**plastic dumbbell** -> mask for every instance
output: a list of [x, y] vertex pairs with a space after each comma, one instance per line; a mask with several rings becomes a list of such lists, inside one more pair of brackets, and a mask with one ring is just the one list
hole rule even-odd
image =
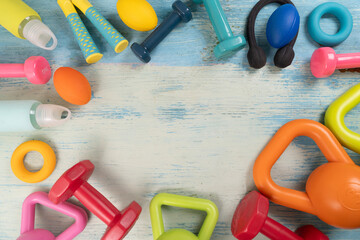
[[215, 47], [214, 52], [216, 58], [221, 58], [226, 56], [238, 50], [240, 50], [246, 46], [246, 41], [244, 35], [234, 36], [230, 26], [223, 10], [219, 1], [220, 0], [194, 0], [195, 3], [199, 4], [203, 3], [207, 11], [218, 39], [221, 42]]
[[182, 2], [178, 0], [173, 3], [172, 7], [174, 11], [146, 38], [142, 44], [134, 43], [132, 44], [131, 48], [135, 55], [143, 62], [148, 63], [151, 59], [150, 54], [153, 49], [176, 27], [180, 22], [189, 22], [192, 18], [192, 14], [189, 8]]
[[313, 226], [309, 225], [304, 226], [298, 229], [295, 233], [274, 220], [268, 217], [269, 205], [269, 200], [258, 192], [256, 191], [252, 191], [243, 198], [239, 204], [234, 214], [231, 227], [231, 230], [234, 237], [240, 240], [244, 240], [253, 239], [259, 232], [273, 240], [329, 240], [329, 238]]
[[52, 75], [50, 65], [48, 61], [44, 57], [40, 56], [32, 56], [27, 59], [24, 64], [0, 64], [0, 78], [22, 78], [26, 77], [31, 83], [36, 84], [46, 84], [50, 80]]
[[332, 75], [336, 69], [340, 69], [359, 68], [360, 66], [360, 53], [356, 53], [338, 54], [335, 53], [334, 49], [327, 47], [323, 47], [314, 51], [312, 55], [310, 65], [312, 74], [317, 78], [323, 78], [328, 77]]
[[94, 171], [94, 165], [89, 160], [85, 160], [78, 163], [64, 173], [57, 181], [51, 189], [49, 196], [50, 200], [55, 203], [60, 203], [65, 201], [74, 195], [84, 206], [94, 214], [108, 226], [105, 234], [103, 235], [102, 240], [119, 240], [125, 237], [137, 220], [142, 210], [140, 205], [134, 201], [126, 208], [120, 212], [116, 207], [112, 204], [99, 192], [87, 182], [87, 181]]

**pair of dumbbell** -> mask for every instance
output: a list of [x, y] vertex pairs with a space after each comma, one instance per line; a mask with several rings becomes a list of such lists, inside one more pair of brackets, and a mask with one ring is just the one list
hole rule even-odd
[[260, 233], [273, 240], [329, 240], [329, 238], [320, 231], [311, 225], [302, 226], [294, 232], [269, 217], [268, 218], [269, 204], [269, 200], [257, 191], [252, 191], [243, 198], [237, 207], [232, 220], [231, 230], [235, 238], [242, 240], [250, 240], [256, 237]]
[[119, 240], [124, 238], [131, 229], [137, 220], [140, 214], [142, 209], [140, 205], [134, 201], [126, 208], [120, 211], [107, 199], [99, 192], [87, 182], [87, 181], [94, 171], [94, 165], [89, 160], [85, 160], [78, 163], [64, 173], [52, 187], [49, 193], [49, 198], [52, 202], [57, 204], [62, 203], [71, 197], [74, 196], [91, 212], [104, 222], [108, 227], [101, 240]]
[[[246, 43], [244, 36], [234, 36], [221, 6], [219, 0], [194, 0], [195, 3], [200, 4], [204, 4], [210, 17], [212, 23], [216, 34], [220, 42], [214, 49], [215, 56], [218, 58], [224, 57], [229, 54], [244, 47]], [[131, 49], [140, 60], [146, 63], [151, 60], [150, 53], [180, 22], [189, 22], [192, 18], [191, 10], [182, 2], [178, 0], [173, 3], [172, 7], [174, 11], [144, 40], [144, 42], [140, 44], [136, 43], [132, 44]]]

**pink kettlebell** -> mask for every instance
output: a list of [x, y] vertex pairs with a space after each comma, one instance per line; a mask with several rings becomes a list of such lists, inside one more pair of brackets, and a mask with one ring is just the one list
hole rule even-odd
[[[85, 211], [81, 208], [75, 205], [71, 204], [67, 202], [56, 204], [52, 203], [48, 198], [48, 194], [44, 192], [35, 192], [28, 196], [25, 200], [22, 208], [21, 233], [20, 237], [16, 238], [19, 240], [71, 240], [83, 231], [87, 223], [87, 215]], [[56, 211], [64, 214], [75, 219], [75, 223], [73, 224], [62, 233], [56, 237], [49, 231], [44, 229], [34, 229], [35, 219], [35, 208], [36, 204], [40, 204], [45, 206]]]

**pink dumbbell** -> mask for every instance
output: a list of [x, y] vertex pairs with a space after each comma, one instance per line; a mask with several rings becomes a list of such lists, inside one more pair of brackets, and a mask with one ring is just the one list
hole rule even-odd
[[[43, 192], [35, 192], [28, 196], [23, 203], [21, 225], [21, 236], [16, 240], [71, 240], [84, 230], [87, 223], [87, 215], [85, 211], [81, 208], [75, 205], [66, 202], [59, 204], [55, 204], [50, 201], [47, 194]], [[45, 206], [56, 211], [64, 214], [75, 219], [75, 222], [67, 229], [56, 237], [52, 233], [47, 230], [43, 229], [34, 229], [35, 219], [35, 208], [36, 204], [40, 204]]]
[[310, 65], [312, 74], [317, 78], [323, 78], [328, 77], [332, 75], [336, 69], [340, 69], [359, 68], [360, 66], [360, 53], [336, 54], [332, 48], [328, 47], [323, 47], [314, 51], [312, 56]]
[[234, 214], [231, 228], [233, 236], [240, 240], [248, 240], [252, 239], [260, 232], [264, 235], [273, 240], [329, 240], [329, 238], [313, 226], [309, 225], [304, 226], [298, 229], [295, 233], [279, 223], [268, 217], [269, 205], [269, 200], [258, 192], [256, 191], [252, 191], [243, 198], [239, 204]]
[[0, 64], [0, 78], [21, 78], [26, 77], [31, 83], [36, 84], [46, 84], [50, 80], [52, 75], [50, 65], [48, 61], [44, 57], [38, 56], [32, 56], [27, 59], [24, 64]]

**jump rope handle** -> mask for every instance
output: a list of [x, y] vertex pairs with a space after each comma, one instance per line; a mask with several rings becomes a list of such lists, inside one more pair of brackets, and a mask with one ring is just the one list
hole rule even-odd
[[76, 11], [76, 10], [71, 1], [72, 0], [57, 0], [58, 4], [61, 8], [65, 15], [71, 27], [86, 61], [89, 64], [95, 63], [99, 61], [103, 56], [100, 52], [86, 28]]
[[85, 0], [72, 0], [72, 3], [82, 11], [85, 15], [92, 23], [102, 35], [110, 45], [116, 53], [119, 53], [126, 49], [129, 43], [106, 19], [99, 11], [97, 11], [89, 1]]

